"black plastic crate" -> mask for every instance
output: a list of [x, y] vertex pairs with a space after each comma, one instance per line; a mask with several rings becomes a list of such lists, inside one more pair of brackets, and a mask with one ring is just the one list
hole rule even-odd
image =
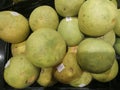
[[[94, 80], [87, 86], [83, 88], [77, 88], [67, 85], [60, 83], [58, 83], [51, 87], [43, 87], [37, 84], [36, 82], [32, 85], [31, 86], [21, 90], [119, 90], [120, 88], [120, 72], [119, 72], [116, 78], [113, 80], [109, 82], [105, 83], [101, 83]], [[33, 9], [41, 5], [49, 5], [53, 7], [54, 7], [54, 0], [26, 0], [22, 2], [16, 3], [16, 4], [11, 1], [13, 0], [1, 0], [0, 7], [0, 11], [5, 10], [13, 10], [18, 12], [22, 14], [26, 17], [29, 18], [29, 16]], [[11, 56], [10, 48], [10, 44], [1, 40], [0, 41], [0, 90], [17, 90], [19, 89], [15, 89], [9, 86], [4, 80], [3, 76], [4, 66], [7, 61]], [[119, 65], [120, 67], [120, 56], [116, 55]], [[120, 0], [116, 0], [118, 1], [118, 8], [120, 8]]]

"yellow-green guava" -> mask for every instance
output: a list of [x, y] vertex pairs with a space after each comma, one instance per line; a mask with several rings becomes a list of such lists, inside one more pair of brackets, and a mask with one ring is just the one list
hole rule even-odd
[[64, 40], [60, 34], [56, 31], [54, 29], [46, 28], [42, 28], [40, 29], [39, 29], [35, 31], [30, 35], [26, 41], [26, 55], [30, 62], [34, 64], [36, 66], [42, 68], [52, 67], [57, 65], [62, 62], [62, 59], [66, 53], [66, 44]]
[[22, 89], [27, 87], [31, 85], [36, 81], [38, 76], [39, 76], [39, 68], [35, 67], [31, 62], [30, 63], [28, 59], [26, 59], [25, 55], [21, 54], [19, 55], [17, 55], [13, 57], [11, 57], [5, 65], [4, 72], [4, 79], [7, 84], [14, 88], [18, 89]]
[[5, 41], [11, 43], [18, 43], [24, 41], [28, 36], [30, 32], [29, 25], [27, 18], [26, 18], [21, 14], [17, 12], [13, 11], [1, 11], [0, 14], [0, 38]]
[[85, 0], [54, 0], [54, 2], [55, 8], [59, 15], [63, 17], [72, 16], [77, 16], [78, 14], [78, 12], [82, 4], [83, 4]]
[[55, 30], [56, 30], [59, 23], [59, 19], [57, 13], [52, 7], [47, 5], [43, 5], [43, 6], [36, 7], [31, 13], [29, 19], [29, 23], [32, 30], [33, 31], [34, 31], [41, 28], [51, 28]]
[[25, 46], [26, 41], [27, 40], [24, 41], [19, 43], [11, 44], [11, 50], [10, 48], [11, 52], [11, 55], [14, 56], [20, 54], [24, 54], [25, 53], [26, 45]]
[[113, 4], [114, 3], [108, 0], [88, 0], [84, 2], [79, 11], [78, 17], [79, 25], [81, 32], [82, 32], [87, 35], [92, 36], [99, 36], [103, 35], [108, 32], [114, 28], [116, 22], [117, 12], [117, 7]]

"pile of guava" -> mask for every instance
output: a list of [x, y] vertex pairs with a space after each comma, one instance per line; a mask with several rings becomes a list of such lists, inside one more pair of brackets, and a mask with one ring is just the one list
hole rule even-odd
[[6, 63], [4, 69], [4, 79], [7, 84], [12, 87], [17, 89], [21, 89], [29, 87], [36, 83], [40, 86], [46, 87], [50, 87], [55, 85], [58, 83], [66, 84], [72, 87], [85, 87], [90, 85], [94, 80], [98, 82], [103, 82], [101, 83], [109, 82], [115, 79], [119, 72], [119, 67], [118, 58], [116, 58], [116, 55], [120, 55], [120, 11], [117, 5], [118, 2], [114, 0], [54, 0], [54, 6], [45, 5], [39, 6], [33, 9], [28, 18], [27, 18], [20, 13], [11, 10], [7, 11], [0, 11], [0, 39], [10, 44], [11, 45], [10, 50], [12, 56], [9, 59]]

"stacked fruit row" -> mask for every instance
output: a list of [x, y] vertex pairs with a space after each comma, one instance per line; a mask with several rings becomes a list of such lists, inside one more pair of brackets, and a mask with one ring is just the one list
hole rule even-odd
[[[11, 50], [12, 56], [7, 62], [4, 69], [4, 78], [7, 84], [15, 88], [25, 88], [31, 85], [36, 82], [41, 86], [47, 87], [55, 85], [58, 82], [65, 84], [69, 84], [70, 86], [77, 87], [83, 87], [88, 85], [94, 79], [100, 82], [108, 82], [114, 79], [118, 74], [119, 67], [118, 62], [116, 58], [117, 47], [116, 42], [116, 36], [120, 37], [120, 27], [119, 23], [120, 19], [119, 20], [120, 12], [117, 8], [117, 2], [109, 0], [70, 0], [72, 1], [66, 0], [54, 0], [55, 8], [46, 5], [40, 6], [34, 9], [31, 13], [28, 19], [21, 14], [15, 11], [0, 11], [0, 38], [5, 41], [11, 44]], [[59, 16], [63, 17], [60, 20]]]

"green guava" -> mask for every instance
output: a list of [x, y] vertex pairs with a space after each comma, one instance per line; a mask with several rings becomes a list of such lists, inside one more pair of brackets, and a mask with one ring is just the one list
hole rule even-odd
[[13, 44], [11, 44], [11, 50], [10, 48], [11, 52], [11, 55], [14, 56], [20, 54], [24, 54], [25, 52], [26, 46], [25, 45], [26, 41], [24, 41], [19, 43]]
[[118, 37], [117, 36], [115, 43], [113, 47], [114, 47], [116, 54], [120, 55], [120, 38]]
[[94, 77], [92, 78], [100, 82], [108, 82], [114, 79], [115, 79], [115, 78], [118, 74], [119, 69], [118, 62], [119, 61], [115, 60], [111, 68], [105, 72], [98, 74], [93, 74], [95, 73], [90, 74]]
[[47, 67], [51, 67], [55, 66], [61, 62], [62, 62], [62, 59], [66, 53], [66, 44], [64, 40], [60, 34], [56, 31], [54, 29], [46, 28], [42, 28], [38, 30], [37, 30], [30, 35], [26, 41], [26, 54], [27, 58], [31, 61], [29, 62], [33, 63], [35, 66], [43, 68]]
[[113, 47], [114, 46], [112, 46], [108, 43], [101, 39], [93, 38], [89, 38], [85, 39], [78, 45], [77, 58], [79, 64], [82, 69], [92, 73], [101, 73], [106, 71], [111, 68], [111, 67], [113, 64], [115, 57], [116, 59], [115, 55], [115, 51]]
[[58, 27], [58, 31], [63, 37], [66, 42], [67, 45], [70, 46], [75, 46], [79, 44], [81, 40], [82, 41], [84, 37], [84, 36], [81, 32], [78, 25], [78, 18], [76, 17], [67, 17], [63, 19], [60, 21], [60, 23]]
[[101, 39], [102, 39], [108, 43], [113, 46], [114, 45], [116, 40], [116, 36], [114, 30], [112, 30], [108, 32], [102, 36], [98, 37]]
[[117, 12], [118, 12], [117, 21], [113, 30], [114, 30], [115, 34], [120, 37], [120, 9], [118, 9]]

